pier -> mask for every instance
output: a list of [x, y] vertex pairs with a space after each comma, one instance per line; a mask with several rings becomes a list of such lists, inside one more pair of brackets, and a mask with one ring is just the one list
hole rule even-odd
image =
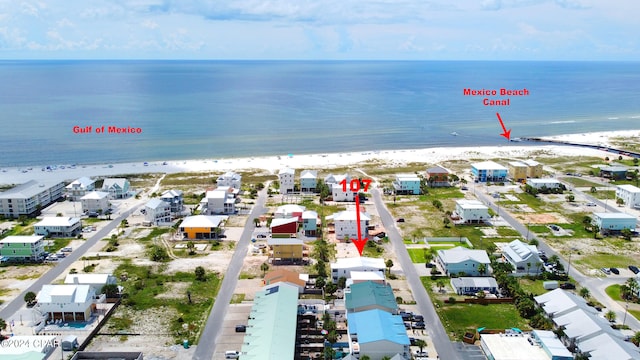
[[559, 140], [547, 139], [535, 137], [522, 137], [521, 140], [524, 141], [562, 145], [576, 146], [590, 148], [608, 152], [615, 154], [636, 158], [640, 158], [640, 153], [631, 151], [618, 149], [611, 147], [601, 145], [585, 144]]

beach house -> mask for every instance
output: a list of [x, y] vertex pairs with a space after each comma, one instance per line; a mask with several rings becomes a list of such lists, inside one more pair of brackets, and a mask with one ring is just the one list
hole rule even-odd
[[80, 198], [83, 214], [93, 213], [103, 214], [112, 207], [109, 201], [109, 193], [100, 191], [92, 191]]
[[45, 217], [34, 225], [34, 233], [37, 235], [41, 235], [45, 237], [74, 237], [81, 233], [82, 229], [82, 224], [80, 218], [70, 217]]
[[564, 191], [565, 187], [561, 182], [554, 178], [532, 178], [527, 180], [526, 181], [526, 185], [530, 186], [535, 189], [539, 191], [544, 193], [549, 191], [552, 192]]
[[304, 244], [302, 240], [295, 238], [268, 238], [267, 243], [270, 249], [270, 257], [273, 259], [297, 262], [303, 259]]
[[65, 183], [54, 181], [38, 181], [32, 180], [0, 193], [0, 215], [9, 218], [16, 218], [21, 215], [34, 216], [39, 214], [40, 210], [52, 203], [62, 198], [65, 190]]
[[310, 210], [307, 210], [302, 213], [302, 228], [305, 236], [316, 236], [318, 231], [318, 221], [319, 223], [318, 212]]
[[5, 258], [9, 261], [39, 261], [43, 259], [45, 250], [44, 245], [44, 237], [40, 235], [31, 235], [29, 236], [8, 236], [5, 238], [0, 240], [0, 257]]
[[145, 222], [150, 225], [165, 225], [171, 223], [171, 205], [168, 203], [158, 198], [153, 198], [146, 203], [144, 208]]
[[635, 216], [629, 214], [623, 213], [610, 213], [612, 212], [604, 213], [593, 213], [593, 224], [597, 226], [602, 234], [619, 233], [622, 229], [627, 229], [635, 231], [636, 227], [637, 219]]
[[294, 192], [295, 184], [295, 170], [290, 168], [285, 168], [280, 170], [278, 174], [279, 186], [280, 194], [286, 194]]
[[72, 182], [65, 187], [67, 200], [68, 199], [72, 201], [77, 201], [88, 193], [95, 190], [95, 181], [87, 177], [81, 177]]
[[291, 218], [296, 217], [300, 222], [302, 219], [302, 214], [307, 209], [303, 206], [295, 204], [286, 204], [278, 207], [274, 213], [274, 218]]
[[[490, 260], [486, 251], [484, 250], [478, 250], [468, 249], [464, 247], [457, 247], [450, 249], [437, 250], [437, 264], [444, 270], [445, 274], [449, 276], [453, 275], [472, 276], [484, 276], [491, 273]], [[484, 266], [484, 271], [479, 271], [483, 268]]]
[[528, 177], [528, 166], [524, 163], [520, 161], [512, 161], [508, 163], [508, 174], [511, 179], [516, 182], [520, 182], [524, 180]]
[[480, 201], [476, 200], [458, 199], [460, 200], [456, 200], [456, 205], [454, 213], [452, 214], [452, 218], [458, 223], [466, 224], [473, 223], [482, 223], [490, 219], [489, 208]]
[[538, 274], [544, 271], [543, 262], [539, 256], [537, 246], [526, 244], [519, 240], [515, 240], [503, 246], [502, 251], [503, 259], [512, 265], [516, 274]]
[[184, 198], [182, 190], [167, 190], [162, 193], [160, 199], [169, 204], [171, 213], [173, 217], [177, 217], [181, 215], [184, 209]]
[[293, 217], [291, 218], [276, 218], [271, 221], [270, 228], [272, 235], [287, 235], [292, 236], [297, 233], [298, 225], [298, 217]]
[[273, 270], [266, 273], [263, 279], [263, 285], [273, 285], [279, 283], [286, 283], [289, 285], [295, 286], [298, 290], [299, 295], [303, 293], [305, 289], [307, 281], [304, 279], [308, 279], [308, 274], [300, 274], [296, 272], [284, 269], [285, 268], [278, 268], [280, 269]]
[[474, 295], [480, 291], [487, 292], [493, 294], [497, 294], [499, 288], [496, 280], [492, 277], [453, 277], [450, 281], [452, 287], [458, 295]]
[[71, 285], [88, 285], [95, 294], [103, 294], [103, 287], [106, 285], [117, 285], [117, 279], [114, 275], [105, 273], [86, 273], [84, 274], [69, 274], [65, 277], [64, 284]]
[[342, 277], [349, 279], [352, 271], [369, 272], [373, 272], [381, 274], [384, 278], [386, 268], [384, 259], [380, 258], [358, 257], [353, 258], [340, 258], [336, 259], [336, 262], [330, 264], [332, 280], [333, 283], [337, 283], [339, 278]]
[[48, 314], [48, 320], [56, 320], [60, 319], [64, 322], [81, 322], [88, 321], [95, 310], [96, 294], [90, 285], [80, 285], [74, 284], [72, 285], [44, 285], [36, 297], [37, 301], [37, 309], [43, 314]]
[[129, 180], [125, 178], [105, 178], [101, 190], [108, 193], [111, 199], [121, 199], [129, 197], [130, 184]]
[[532, 178], [538, 178], [543, 176], [543, 165], [540, 163], [532, 159], [526, 159], [528, 160], [524, 160], [521, 162], [527, 165], [527, 177]]
[[392, 184], [394, 188], [395, 193], [399, 195], [419, 195], [421, 192], [421, 178], [414, 174], [397, 174], [395, 179]]
[[242, 179], [241, 175], [235, 172], [229, 171], [218, 177], [216, 181], [218, 187], [227, 186], [237, 189], [241, 188]]
[[316, 170], [302, 170], [300, 177], [300, 188], [301, 192], [313, 193], [316, 192], [317, 182], [318, 178], [318, 174]]
[[622, 199], [625, 205], [630, 208], [640, 208], [640, 188], [629, 184], [625, 184], [616, 186], [616, 199]]
[[228, 219], [228, 216], [222, 215], [213, 216], [207, 215], [186, 216], [181, 223], [179, 229], [185, 239], [193, 240], [208, 239], [217, 239], [222, 232], [225, 223]]
[[615, 166], [604, 166], [600, 168], [600, 177], [606, 178], [614, 180], [620, 180], [625, 179], [627, 174], [628, 168], [624, 166], [619, 166], [613, 165]]
[[344, 296], [345, 302], [345, 306], [347, 313], [359, 312], [368, 310], [377, 309], [393, 314], [398, 314], [399, 309], [392, 289], [390, 285], [377, 283], [369, 281], [352, 284], [346, 292]]
[[506, 181], [508, 173], [508, 169], [505, 167], [493, 161], [485, 161], [471, 164], [471, 172], [473, 177], [476, 182], [502, 182]]
[[445, 187], [450, 186], [449, 178], [450, 174], [450, 171], [440, 166], [437, 166], [426, 169], [426, 178], [427, 182], [430, 187]]
[[[333, 220], [336, 239], [340, 240], [344, 240], [348, 237], [350, 239], [358, 239], [358, 224], [357, 217], [358, 215], [354, 207], [343, 211], [330, 215], [325, 218], [328, 220]], [[368, 214], [361, 211], [360, 214], [360, 226], [362, 239], [367, 236], [369, 223], [371, 219]]]
[[388, 312], [377, 309], [364, 311], [347, 313], [348, 333], [349, 350], [351, 354], [358, 356], [367, 354], [372, 360], [380, 360], [386, 357], [390, 357], [400, 354], [403, 359], [411, 359], [410, 343], [404, 323], [400, 315], [394, 315]]
[[336, 175], [332, 174], [327, 175], [324, 180], [325, 184], [331, 189], [331, 193], [333, 201], [340, 202], [351, 202], [355, 201], [355, 197], [357, 194], [357, 192], [351, 191], [351, 177], [348, 173]]
[[237, 197], [239, 193], [239, 190], [228, 186], [217, 187], [215, 190], [207, 191], [204, 199], [203, 200], [206, 204], [206, 213], [210, 215], [217, 214], [236, 214], [236, 209], [235, 205], [239, 200]]

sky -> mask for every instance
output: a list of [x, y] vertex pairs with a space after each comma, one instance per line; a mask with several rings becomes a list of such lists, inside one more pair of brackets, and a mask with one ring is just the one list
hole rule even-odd
[[183, 59], [206, 60], [232, 59], [385, 60], [611, 60], [640, 61], [640, 1], [634, 0], [249, 0], [209, 0], [54, 0], [32, 1], [0, 0], [0, 59]]

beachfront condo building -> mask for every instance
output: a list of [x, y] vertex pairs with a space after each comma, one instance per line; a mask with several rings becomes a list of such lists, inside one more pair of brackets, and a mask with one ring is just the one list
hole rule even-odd
[[16, 218], [21, 215], [34, 216], [38, 214], [40, 210], [52, 203], [62, 198], [65, 190], [65, 183], [61, 182], [52, 182], [32, 180], [0, 193], [0, 215], [9, 218]]
[[393, 180], [393, 186], [396, 194], [401, 195], [419, 195], [421, 192], [421, 179], [417, 175], [413, 174], [397, 174], [394, 182]]
[[318, 175], [316, 170], [302, 170], [300, 177], [300, 188], [301, 192], [305, 192], [312, 193], [316, 192], [317, 183]]
[[102, 191], [109, 193], [109, 197], [112, 199], [121, 199], [125, 198], [129, 196], [130, 183], [127, 179], [123, 178], [107, 178], [103, 180]]
[[294, 192], [295, 176], [295, 170], [290, 168], [280, 169], [278, 176], [279, 180], [280, 194], [286, 194]]
[[471, 171], [475, 181], [478, 182], [502, 182], [506, 181], [508, 173], [508, 169], [505, 167], [493, 161], [486, 161], [482, 162], [474, 163], [471, 166]]
[[105, 214], [107, 210], [111, 207], [109, 200], [109, 193], [100, 191], [92, 191], [80, 198], [83, 213], [88, 214], [90, 213]]
[[532, 178], [539, 178], [543, 176], [543, 165], [540, 163], [532, 159], [528, 159], [521, 162], [527, 165], [527, 177]]
[[79, 200], [88, 193], [95, 190], [95, 181], [87, 177], [81, 177], [72, 182], [66, 186], [66, 197], [71, 201], [77, 201]]
[[4, 258], [9, 261], [38, 261], [44, 258], [44, 237], [39, 235], [31, 235], [29, 236], [9, 236], [1, 240], [0, 241], [0, 258]]
[[623, 200], [625, 205], [631, 208], [640, 208], [640, 188], [628, 184], [624, 184], [617, 186], [616, 191], [616, 197]]
[[80, 218], [72, 217], [59, 217], [45, 217], [40, 221], [34, 225], [34, 233], [37, 235], [41, 235], [45, 237], [74, 237], [81, 233], [82, 229], [82, 224]]
[[508, 163], [508, 175], [513, 181], [520, 182], [527, 179], [528, 175], [528, 167], [525, 163], [518, 161], [512, 161]]
[[227, 186], [237, 189], [241, 188], [242, 177], [240, 174], [233, 172], [229, 171], [218, 177], [216, 181], [218, 187]]

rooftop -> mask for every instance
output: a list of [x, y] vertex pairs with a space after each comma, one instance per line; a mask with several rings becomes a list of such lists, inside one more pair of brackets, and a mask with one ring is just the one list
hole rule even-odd
[[479, 288], [497, 288], [498, 286], [497, 281], [492, 277], [459, 277], [457, 278], [452, 278], [451, 282], [455, 287], [472, 288], [476, 287]]
[[[537, 257], [538, 251], [536, 245], [530, 245], [526, 244], [519, 240], [514, 240], [502, 248], [503, 253], [507, 254], [507, 257], [515, 262], [520, 262], [527, 261], [533, 259], [537, 262], [541, 260]], [[531, 265], [535, 267], [535, 263]]]
[[375, 305], [383, 307], [394, 311], [398, 309], [398, 307], [392, 288], [388, 285], [384, 285], [370, 281], [363, 282], [351, 285], [350, 292], [345, 293], [345, 305], [347, 309], [352, 309]]
[[[329, 216], [327, 216], [327, 219], [332, 219], [335, 221], [357, 221], [357, 214], [355, 210], [356, 209], [352, 210], [347, 210], [335, 213]], [[367, 213], [361, 211], [360, 214], [360, 221], [370, 221], [371, 219], [368, 215]]]
[[59, 185], [63, 185], [63, 183], [52, 181], [41, 181], [31, 180], [27, 182], [0, 193], [0, 199], [4, 198], [9, 199], [14, 199], [21, 198], [26, 199], [31, 198], [54, 186]]
[[351, 258], [338, 258], [335, 263], [331, 263], [331, 268], [338, 268], [342, 269], [355, 268], [360, 268], [364, 267], [367, 268], [384, 269], [386, 268], [385, 264], [384, 259], [380, 258], [358, 257], [353, 257]]
[[153, 198], [146, 203], [145, 207], [148, 208], [152, 209], [165, 208], [169, 208], [170, 206], [167, 202], [163, 201], [158, 198]]
[[301, 179], [316, 179], [317, 177], [317, 171], [315, 170], [303, 170], [300, 176]]
[[189, 228], [187, 227], [196, 228], [200, 227], [204, 228], [219, 227], [221, 223], [227, 220], [229, 216], [221, 215], [215, 215], [211, 216], [205, 215], [197, 215], [193, 216], [187, 216], [183, 221], [180, 226], [182, 228]]
[[95, 181], [87, 177], [81, 177], [71, 182], [68, 186], [67, 184], [66, 188], [71, 189], [75, 187], [78, 187], [85, 188], [95, 183]]
[[92, 191], [81, 197], [81, 200], [99, 200], [105, 198], [109, 197], [109, 193], [105, 192], [97, 191]]
[[542, 347], [528, 341], [529, 337], [523, 334], [481, 334], [481, 341], [487, 346], [494, 360], [551, 360]]
[[353, 313], [348, 313], [347, 318], [348, 326], [350, 334], [357, 334], [359, 344], [374, 342], [384, 340], [403, 345], [408, 345], [410, 344], [406, 329], [402, 318], [398, 315], [394, 315], [381, 310], [376, 309]]
[[464, 262], [470, 260], [475, 261], [479, 263], [489, 264], [490, 262], [489, 258], [485, 250], [477, 250], [469, 249], [462, 247], [457, 247], [450, 249], [438, 250], [437, 252], [439, 257], [447, 264]]
[[71, 303], [85, 303], [92, 297], [90, 294], [90, 286], [85, 284], [65, 284], [63, 285], [43, 285], [41, 290], [37, 295], [37, 301], [40, 303], [52, 303], [52, 296], [72, 296]]
[[295, 172], [295, 170], [290, 168], [284, 168], [279, 171], [279, 174], [289, 174], [293, 175]]
[[72, 226], [80, 222], [80, 218], [51, 216], [49, 217], [45, 217], [40, 221], [34, 224], [34, 226]]
[[508, 170], [505, 167], [493, 161], [483, 161], [485, 162], [480, 162], [471, 164], [472, 167], [477, 169], [484, 170]]
[[297, 217], [292, 217], [294, 218], [276, 218], [271, 221], [271, 223], [270, 227], [272, 228], [292, 223], [297, 223], [298, 219]]
[[64, 284], [107, 284], [115, 282], [115, 277], [111, 274], [86, 273], [88, 274], [68, 274], [65, 279]]
[[458, 199], [460, 200], [456, 200], [456, 204], [461, 207], [460, 208], [468, 210], [473, 209], [488, 209], [488, 207], [481, 202], [477, 200]]
[[303, 240], [295, 238], [269, 238], [266, 243], [270, 246], [285, 245], [298, 245], [303, 246], [304, 244]]
[[594, 217], [597, 217], [601, 219], [638, 219], [634, 216], [629, 214], [623, 213], [617, 213], [609, 212], [605, 213], [600, 212], [596, 213], [593, 213]]
[[622, 185], [618, 185], [617, 188], [628, 192], [635, 193], [640, 193], [640, 188], [637, 187], [629, 184], [624, 184]]
[[43, 236], [35, 235], [22, 236], [18, 235], [13, 235], [15, 236], [8, 236], [5, 238], [0, 240], [0, 243], [34, 243], [44, 238]]
[[556, 289], [538, 296], [534, 297], [535, 302], [541, 305], [546, 314], [550, 315], [563, 314], [578, 308], [589, 310], [593, 315], [598, 311], [588, 305], [585, 299], [574, 294], [561, 289]]

